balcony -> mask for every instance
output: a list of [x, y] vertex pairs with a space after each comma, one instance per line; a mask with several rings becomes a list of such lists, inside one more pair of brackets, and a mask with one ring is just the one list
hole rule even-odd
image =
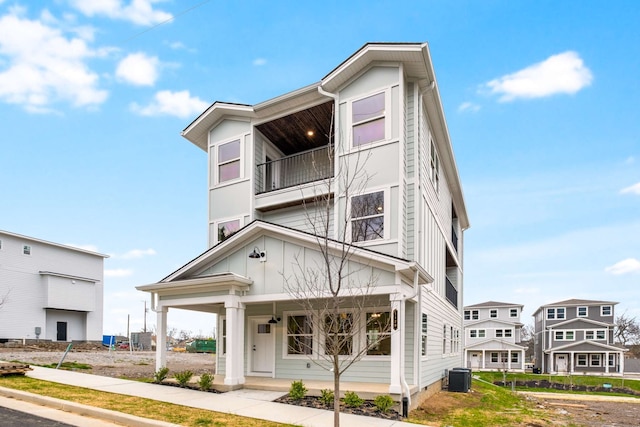
[[256, 165], [256, 194], [262, 194], [272, 192], [302, 185], [329, 178], [334, 177], [333, 149], [331, 145], [313, 149], [260, 164]]
[[454, 226], [452, 224], [451, 231], [451, 239], [453, 246], [457, 253], [458, 249], [458, 237]]
[[449, 279], [450, 278], [446, 278], [446, 285], [445, 294], [446, 298], [451, 305], [456, 308], [458, 308], [458, 291]]

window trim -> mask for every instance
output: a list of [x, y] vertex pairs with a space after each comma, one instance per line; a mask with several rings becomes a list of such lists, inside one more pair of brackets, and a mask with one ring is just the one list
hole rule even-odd
[[[581, 318], [584, 317], [588, 317], [588, 306], [578, 306], [576, 309], [576, 316]], [[580, 313], [581, 309], [584, 309], [584, 314], [582, 314]]]
[[[576, 367], [588, 367], [589, 358], [587, 353], [580, 353], [576, 354]], [[580, 359], [583, 357], [583, 360]]]
[[[364, 192], [350, 196], [348, 203], [347, 212], [350, 214], [348, 226], [348, 237], [352, 243], [355, 243], [359, 245], [365, 245], [378, 244], [381, 242], [390, 240], [390, 230], [391, 226], [390, 219], [390, 209], [388, 208], [390, 205], [390, 192], [388, 187], [382, 188], [374, 188], [368, 189]], [[352, 208], [353, 198], [376, 193], [380, 193], [381, 191], [383, 194], [383, 211], [382, 215], [383, 223], [383, 234], [382, 238], [379, 238], [367, 240], [361, 240], [357, 241], [353, 240], [353, 223], [355, 220], [359, 220], [377, 217], [379, 215], [370, 215], [359, 217], [352, 217]]]
[[[388, 332], [381, 333], [381, 335], [387, 335], [389, 340], [389, 355], [382, 355], [368, 354], [368, 350], [364, 352], [362, 359], [365, 360], [381, 360], [390, 359], [391, 357], [392, 346], [391, 342], [392, 328], [391, 321], [392, 311], [390, 307], [386, 307], [378, 308], [373, 307], [365, 309], [365, 314], [362, 321], [364, 323], [357, 333], [362, 333], [363, 346], [362, 351], [368, 346], [368, 342], [367, 319], [368, 315], [378, 312], [383, 313], [388, 313], [389, 317], [389, 327]], [[353, 348], [359, 351], [361, 348]]]
[[[318, 339], [319, 331], [317, 330], [316, 323], [314, 318], [317, 316], [317, 312], [310, 313], [303, 310], [298, 310], [296, 311], [284, 311], [282, 316], [283, 324], [282, 359], [288, 359], [293, 360], [298, 359], [318, 359]], [[311, 354], [288, 354], [288, 319], [292, 316], [307, 316], [311, 317], [311, 326], [312, 330], [310, 335], [312, 340], [311, 350]], [[308, 334], [300, 334], [300, 336], [308, 336]]]
[[518, 316], [518, 309], [516, 308], [511, 308], [510, 311], [510, 318], [517, 318]]
[[23, 244], [22, 247], [22, 254], [27, 256], [31, 256], [32, 254], [32, 247], [31, 245]]
[[[363, 332], [361, 323], [356, 325], [355, 322], [351, 326], [356, 330], [352, 333], [351, 354], [338, 355], [339, 359], [349, 359], [354, 357], [354, 354], [358, 354], [360, 347], [361, 336]], [[317, 341], [319, 346], [317, 351], [318, 355], [326, 356], [325, 347], [326, 339], [326, 335], [319, 329], [321, 324], [325, 322], [325, 319], [318, 319], [317, 323], [318, 329], [317, 333], [319, 337]], [[357, 320], [353, 309], [347, 308], [338, 310], [338, 314], [345, 313], [352, 315], [352, 319]], [[321, 313], [314, 313], [319, 317]], [[330, 313], [323, 313], [326, 316]]]
[[[600, 308], [600, 313], [602, 317], [612, 317], [613, 315], [613, 306], [611, 305], [602, 305]], [[608, 314], [605, 314], [605, 308], [608, 308]]]
[[[215, 244], [220, 243], [226, 240], [238, 231], [243, 227], [243, 217], [233, 217], [231, 218], [224, 218], [213, 222], [214, 231], [215, 233]], [[234, 221], [238, 221], [238, 230], [225, 238], [224, 240], [220, 240], [218, 236], [219, 236], [219, 228], [220, 224], [228, 223]]]
[[[566, 318], [566, 307], [547, 307], [546, 315], [546, 319], [549, 320], [565, 320]], [[562, 317], [559, 316], [559, 311], [562, 311]]]
[[428, 313], [424, 312], [421, 312], [420, 332], [421, 342], [420, 340], [421, 352], [421, 357], [426, 360], [428, 356], [428, 328], [429, 324], [428, 319]]
[[[245, 134], [237, 135], [231, 138], [219, 141], [211, 145], [211, 149], [213, 152], [213, 160], [215, 172], [213, 174], [213, 180], [212, 187], [218, 187], [237, 182], [244, 179], [244, 144]], [[240, 146], [239, 149], [239, 157], [228, 160], [221, 163], [219, 160], [219, 150], [221, 146], [232, 143], [238, 141]], [[231, 163], [239, 160], [239, 173], [238, 177], [223, 181], [220, 180], [220, 166], [222, 165]]]
[[498, 310], [496, 309], [491, 309], [490, 312], [490, 318], [498, 318]]
[[[554, 330], [553, 340], [556, 341], [575, 341], [576, 339], [576, 335], [575, 330]], [[568, 337], [569, 333], [571, 334], [571, 338]], [[561, 336], [560, 338], [557, 336]]]
[[227, 341], [226, 343], [227, 332], [226, 315], [219, 315], [220, 327], [220, 352], [219, 357], [226, 357], [226, 347]]
[[[589, 356], [589, 366], [592, 367], [603, 367], [601, 355], [598, 353], [590, 353]], [[597, 362], [594, 361], [598, 360], [597, 361]]]
[[439, 193], [440, 185], [440, 157], [436, 146], [433, 138], [429, 138], [430, 143], [429, 156], [429, 176], [436, 193]]
[[464, 310], [463, 317], [464, 315], [464, 320], [471, 320], [471, 310]]
[[[391, 119], [390, 108], [391, 102], [390, 87], [386, 87], [375, 90], [346, 101], [348, 106], [347, 114], [347, 118], [349, 125], [350, 132], [349, 139], [350, 139], [349, 144], [350, 150], [357, 150], [364, 147], [369, 148], [373, 147], [377, 145], [386, 143], [391, 139], [390, 136], [391, 131], [390, 126]], [[379, 94], [383, 94], [384, 102], [384, 110], [383, 114], [368, 118], [363, 120], [357, 121], [353, 120], [353, 104]], [[384, 135], [382, 139], [355, 145], [354, 140], [354, 130], [356, 126], [359, 126], [376, 121], [382, 119], [384, 120]]]
[[472, 320], [478, 320], [479, 318], [479, 310], [472, 310], [471, 315]]

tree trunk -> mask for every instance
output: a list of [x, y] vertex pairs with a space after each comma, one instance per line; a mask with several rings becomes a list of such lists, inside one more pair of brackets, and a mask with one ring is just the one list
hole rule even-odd
[[334, 427], [340, 427], [340, 375], [338, 359], [338, 355], [334, 355], [333, 365], [334, 371]]

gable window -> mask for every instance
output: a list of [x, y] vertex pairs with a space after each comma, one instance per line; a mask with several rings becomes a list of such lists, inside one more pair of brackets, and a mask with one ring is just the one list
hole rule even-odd
[[385, 93], [383, 92], [352, 102], [353, 147], [385, 139]]
[[230, 237], [237, 232], [240, 228], [240, 219], [222, 222], [218, 222], [217, 231], [218, 242], [222, 242]]
[[426, 357], [427, 353], [428, 331], [428, 317], [426, 313], [422, 313], [421, 324], [421, 355]]
[[518, 316], [518, 309], [510, 309], [510, 317], [513, 318], [517, 318]]
[[287, 317], [287, 355], [308, 355], [312, 354], [313, 344], [313, 340], [312, 325], [310, 317], [306, 315], [291, 315]]
[[384, 191], [377, 191], [379, 192], [370, 193], [352, 197], [351, 202], [351, 217], [352, 241], [366, 241], [384, 238]]
[[325, 318], [325, 354], [351, 355], [353, 351], [353, 333], [354, 329], [353, 318], [353, 313], [348, 313], [344, 312], [336, 315], [327, 315]]
[[577, 316], [580, 317], [587, 317], [588, 315], [588, 307], [584, 306], [579, 306], [577, 309]]
[[240, 169], [241, 164], [240, 160], [241, 154], [241, 145], [239, 139], [218, 146], [217, 160], [218, 172], [218, 182], [220, 183], [232, 180], [240, 177], [241, 167]]
[[367, 348], [367, 355], [382, 355], [387, 356], [391, 354], [391, 340], [390, 335], [391, 331], [390, 316], [390, 312], [375, 312], [373, 313], [367, 313], [366, 322]]
[[493, 318], [497, 318], [498, 316], [497, 309], [493, 309], [491, 310], [490, 311], [490, 317]]
[[586, 367], [587, 365], [587, 354], [578, 354], [577, 356], [577, 360], [576, 364], [577, 366]]
[[478, 320], [479, 318], [479, 314], [478, 310], [473, 310], [472, 313], [472, 319], [474, 320]]
[[433, 141], [431, 141], [430, 150], [430, 175], [431, 179], [436, 191], [440, 190], [439, 189], [439, 158]]
[[26, 255], [31, 255], [31, 246], [29, 245], [23, 245], [23, 254]]
[[610, 305], [604, 305], [606, 306], [601, 306], [601, 316], [612, 316], [612, 306]]

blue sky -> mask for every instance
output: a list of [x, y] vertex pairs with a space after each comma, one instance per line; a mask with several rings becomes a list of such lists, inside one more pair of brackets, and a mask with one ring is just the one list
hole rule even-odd
[[[617, 312], [640, 317], [640, 85], [640, 5], [634, 1], [327, 1], [314, 3], [297, 1], [57, 0], [38, 2], [0, 0], [0, 170], [0, 229], [55, 242], [88, 248], [111, 255], [105, 262], [105, 333], [125, 333], [128, 313], [133, 331], [142, 328], [145, 295], [133, 287], [156, 282], [207, 248], [207, 155], [179, 136], [181, 131], [214, 100], [254, 104], [318, 81], [366, 42], [429, 42], [442, 100], [463, 184], [472, 228], [465, 233], [465, 305], [493, 300], [525, 304], [524, 323], [540, 304], [571, 298], [618, 300]], [[168, 326], [197, 333], [212, 333], [211, 318], [171, 311]], [[155, 324], [154, 314], [148, 314], [148, 326]]]

